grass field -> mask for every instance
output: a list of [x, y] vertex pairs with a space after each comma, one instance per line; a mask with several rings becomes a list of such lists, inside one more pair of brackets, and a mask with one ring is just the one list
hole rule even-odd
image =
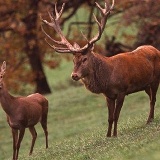
[[[20, 149], [19, 159], [26, 160], [159, 160], [160, 158], [160, 91], [157, 95], [157, 101], [155, 111], [155, 121], [149, 125], [146, 125], [146, 121], [149, 113], [149, 97], [143, 92], [141, 92], [127, 96], [123, 107], [121, 113], [118, 126], [118, 138], [105, 138], [106, 133], [108, 113], [104, 97], [101, 95], [96, 95], [89, 92], [82, 85], [77, 85], [70, 80], [70, 76], [72, 69], [72, 62], [63, 62], [61, 66], [55, 70], [50, 70], [46, 67], [46, 73], [48, 76], [48, 80], [52, 89], [52, 94], [46, 96], [49, 101], [48, 130], [49, 132], [49, 148], [45, 150], [45, 141], [43, 132], [39, 123], [36, 127], [38, 135], [33, 154], [32, 156], [28, 156], [31, 140], [30, 134], [27, 130]], [[12, 139], [10, 129], [7, 124], [4, 112], [0, 109], [0, 160], [4, 160], [11, 159], [12, 155]]]

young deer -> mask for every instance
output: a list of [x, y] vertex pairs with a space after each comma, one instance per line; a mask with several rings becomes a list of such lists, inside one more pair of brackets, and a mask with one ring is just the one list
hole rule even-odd
[[59, 13], [57, 9], [55, 4], [55, 13], [56, 17], [53, 17], [49, 12], [49, 15], [51, 22], [42, 19], [43, 22], [53, 28], [59, 35], [61, 40], [59, 41], [52, 38], [46, 33], [42, 26], [42, 30], [48, 38], [55, 44], [58, 46], [52, 45], [47, 41], [47, 43], [56, 51], [60, 53], [72, 53], [73, 55], [74, 69], [71, 76], [73, 80], [77, 81], [80, 80], [82, 81], [87, 89], [94, 93], [100, 94], [101, 92], [106, 98], [108, 109], [108, 122], [109, 124], [107, 133], [107, 137], [111, 136], [113, 122], [114, 124], [113, 136], [117, 136], [117, 124], [120, 112], [126, 95], [136, 92], [144, 90], [149, 96], [150, 100], [150, 112], [148, 118], [147, 123], [151, 122], [154, 117], [154, 108], [156, 100], [156, 95], [159, 84], [160, 78], [160, 51], [155, 48], [151, 46], [142, 46], [131, 52], [121, 54], [111, 57], [105, 57], [100, 54], [96, 54], [93, 50], [94, 43], [99, 40], [104, 30], [107, 19], [114, 5], [114, 0], [112, 0], [112, 4], [110, 8], [107, 1], [105, 0], [105, 6], [104, 10], [97, 2], [96, 5], [101, 13], [101, 18], [99, 21], [94, 15], [94, 18], [98, 26], [99, 31], [96, 36], [89, 40], [83, 35], [86, 40], [87, 40], [87, 44], [81, 47], [76, 43], [72, 44], [66, 39], [61, 30], [59, 24], [60, 18], [63, 11], [64, 3]]
[[40, 122], [44, 131], [46, 140], [46, 148], [48, 148], [48, 139], [47, 122], [48, 106], [48, 102], [46, 98], [40, 94], [36, 93], [30, 95], [26, 97], [14, 97], [8, 93], [5, 84], [3, 80], [3, 77], [5, 73], [6, 67], [6, 62], [4, 61], [1, 67], [0, 76], [0, 101], [3, 109], [6, 113], [9, 126], [11, 127], [13, 139], [13, 160], [17, 160], [18, 159], [18, 155], [21, 142], [23, 138], [25, 131], [26, 128], [29, 128], [30, 131], [32, 136], [32, 142], [30, 150], [30, 156], [32, 153], [33, 149], [37, 135], [36, 131], [34, 126], [39, 122]]

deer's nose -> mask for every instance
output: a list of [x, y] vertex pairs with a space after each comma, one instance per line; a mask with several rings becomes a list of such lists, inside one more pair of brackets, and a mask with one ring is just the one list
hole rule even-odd
[[77, 73], [72, 73], [71, 76], [73, 80], [78, 81], [80, 79]]

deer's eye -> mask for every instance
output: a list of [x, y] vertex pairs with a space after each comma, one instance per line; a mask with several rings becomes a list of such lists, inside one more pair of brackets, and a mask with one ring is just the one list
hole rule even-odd
[[1, 78], [3, 78], [2, 74], [0, 77]]
[[84, 64], [87, 60], [87, 58], [84, 58], [82, 61]]

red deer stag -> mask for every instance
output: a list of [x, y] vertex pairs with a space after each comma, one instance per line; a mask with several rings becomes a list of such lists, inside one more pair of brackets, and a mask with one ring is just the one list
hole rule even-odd
[[59, 24], [60, 18], [63, 12], [64, 4], [59, 12], [58, 12], [55, 4], [55, 17], [49, 13], [49, 15], [51, 22], [42, 19], [43, 22], [48, 25], [56, 31], [60, 37], [60, 41], [52, 39], [45, 31], [42, 26], [42, 30], [49, 40], [50, 39], [55, 44], [57, 44], [57, 46], [51, 44], [46, 40], [49, 45], [56, 51], [60, 53], [72, 53], [73, 55], [74, 69], [71, 75], [72, 79], [76, 81], [81, 80], [84, 84], [87, 89], [94, 93], [100, 94], [101, 92], [106, 98], [108, 109], [108, 121], [109, 125], [108, 128], [107, 137], [111, 136], [113, 122], [114, 124], [113, 136], [117, 136], [117, 124], [119, 116], [124, 100], [125, 96], [132, 93], [144, 90], [149, 96], [150, 100], [150, 111], [147, 123], [151, 122], [154, 117], [154, 108], [156, 99], [156, 95], [159, 84], [160, 76], [160, 52], [155, 48], [151, 46], [142, 46], [131, 52], [121, 54], [111, 57], [105, 57], [99, 54], [96, 54], [93, 50], [94, 43], [99, 40], [105, 27], [106, 22], [109, 15], [114, 5], [114, 0], [112, 0], [112, 4], [109, 8], [108, 2], [105, 0], [105, 8], [102, 8], [97, 2], [96, 5], [101, 13], [101, 18], [99, 21], [94, 15], [94, 18], [98, 26], [98, 32], [91, 40], [87, 40], [87, 38], [83, 35], [87, 42], [87, 44], [81, 47], [76, 43], [72, 44], [66, 39], [61, 30]]
[[32, 136], [32, 142], [29, 155], [30, 154], [31, 156], [33, 149], [36, 140], [37, 134], [34, 126], [40, 121], [41, 124], [45, 134], [46, 142], [46, 148], [48, 148], [48, 139], [47, 122], [48, 106], [48, 102], [46, 98], [40, 94], [36, 93], [30, 95], [26, 97], [14, 97], [8, 93], [5, 84], [3, 80], [3, 77], [5, 73], [6, 67], [6, 62], [4, 61], [1, 67], [0, 76], [0, 100], [3, 110], [6, 112], [7, 118], [8, 123], [12, 130], [13, 142], [13, 160], [17, 160], [20, 146], [22, 140], [25, 132], [25, 128], [29, 128], [30, 131]]

